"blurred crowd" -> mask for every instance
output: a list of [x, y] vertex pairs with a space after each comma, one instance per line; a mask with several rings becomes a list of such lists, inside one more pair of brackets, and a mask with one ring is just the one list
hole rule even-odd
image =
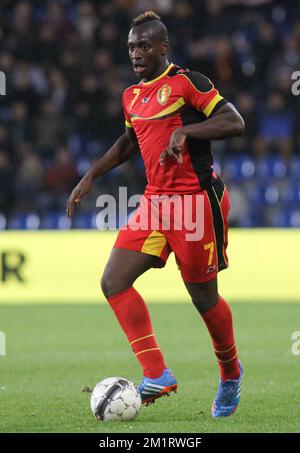
[[[147, 9], [152, 9], [161, 15], [169, 30], [171, 45], [171, 62], [200, 71], [212, 79], [222, 95], [234, 103], [245, 119], [247, 132], [244, 137], [214, 143], [214, 155], [230, 188], [232, 182], [233, 199], [237, 199], [239, 209], [233, 210], [232, 224], [238, 225], [249, 200], [226, 168], [226, 160], [242, 155], [256, 163], [273, 156], [279, 157], [286, 165], [300, 153], [300, 97], [292, 94], [292, 73], [300, 69], [300, 7], [297, 1], [155, 0], [85, 0], [21, 1], [0, 0], [0, 70], [6, 74], [6, 96], [0, 96], [0, 213], [10, 216], [24, 212], [42, 213], [63, 211], [69, 193], [94, 160], [100, 157], [124, 130], [124, 122], [121, 99], [123, 90], [135, 80], [128, 58], [127, 37], [132, 17]], [[142, 193], [145, 182], [143, 165], [139, 158], [124, 164], [98, 181], [93, 193], [83, 205], [83, 210], [90, 211], [95, 208], [95, 195], [102, 193], [116, 194], [120, 185], [127, 185], [129, 194]]]

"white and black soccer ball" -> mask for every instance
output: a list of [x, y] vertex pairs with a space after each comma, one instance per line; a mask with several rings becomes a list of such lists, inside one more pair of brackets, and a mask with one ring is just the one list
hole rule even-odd
[[133, 383], [125, 378], [117, 377], [111, 377], [103, 380], [94, 387], [91, 397], [91, 410], [95, 417], [100, 421], [106, 421], [115, 420], [122, 421], [131, 420], [137, 417], [142, 404], [140, 395]]

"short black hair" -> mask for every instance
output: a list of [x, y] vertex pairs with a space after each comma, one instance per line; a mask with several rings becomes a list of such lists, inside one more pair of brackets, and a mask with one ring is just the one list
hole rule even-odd
[[132, 20], [132, 27], [133, 27], [144, 24], [151, 24], [156, 31], [160, 34], [160, 37], [162, 41], [168, 41], [168, 32], [165, 24], [162, 22], [161, 17], [151, 10], [149, 10], [139, 15]]
[[150, 10], [141, 14], [134, 18], [132, 22], [132, 26], [134, 26], [142, 24], [150, 21], [157, 20], [161, 21], [161, 17], [151, 10]]

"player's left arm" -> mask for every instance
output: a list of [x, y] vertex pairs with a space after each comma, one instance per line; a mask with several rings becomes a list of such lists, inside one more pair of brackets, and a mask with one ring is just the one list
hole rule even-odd
[[169, 146], [161, 156], [161, 163], [167, 154], [177, 159], [178, 163], [182, 161], [181, 152], [183, 151], [186, 139], [189, 138], [204, 140], [219, 140], [231, 137], [243, 135], [245, 128], [245, 124], [242, 117], [233, 105], [220, 96], [218, 92], [207, 78], [197, 73], [198, 76], [189, 81], [187, 100], [195, 109], [202, 112], [207, 116], [206, 120], [201, 122], [184, 126], [175, 130], [171, 136]]
[[227, 102], [226, 104], [222, 106], [206, 120], [200, 123], [192, 124], [185, 126], [180, 129], [187, 137], [205, 140], [218, 140], [243, 135], [245, 128], [245, 124], [243, 119], [232, 103]]

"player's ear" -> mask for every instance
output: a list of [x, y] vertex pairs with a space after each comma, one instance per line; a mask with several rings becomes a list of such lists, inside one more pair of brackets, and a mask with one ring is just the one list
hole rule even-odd
[[163, 56], [167, 55], [167, 54], [169, 50], [169, 41], [163, 41], [161, 45], [161, 55]]

